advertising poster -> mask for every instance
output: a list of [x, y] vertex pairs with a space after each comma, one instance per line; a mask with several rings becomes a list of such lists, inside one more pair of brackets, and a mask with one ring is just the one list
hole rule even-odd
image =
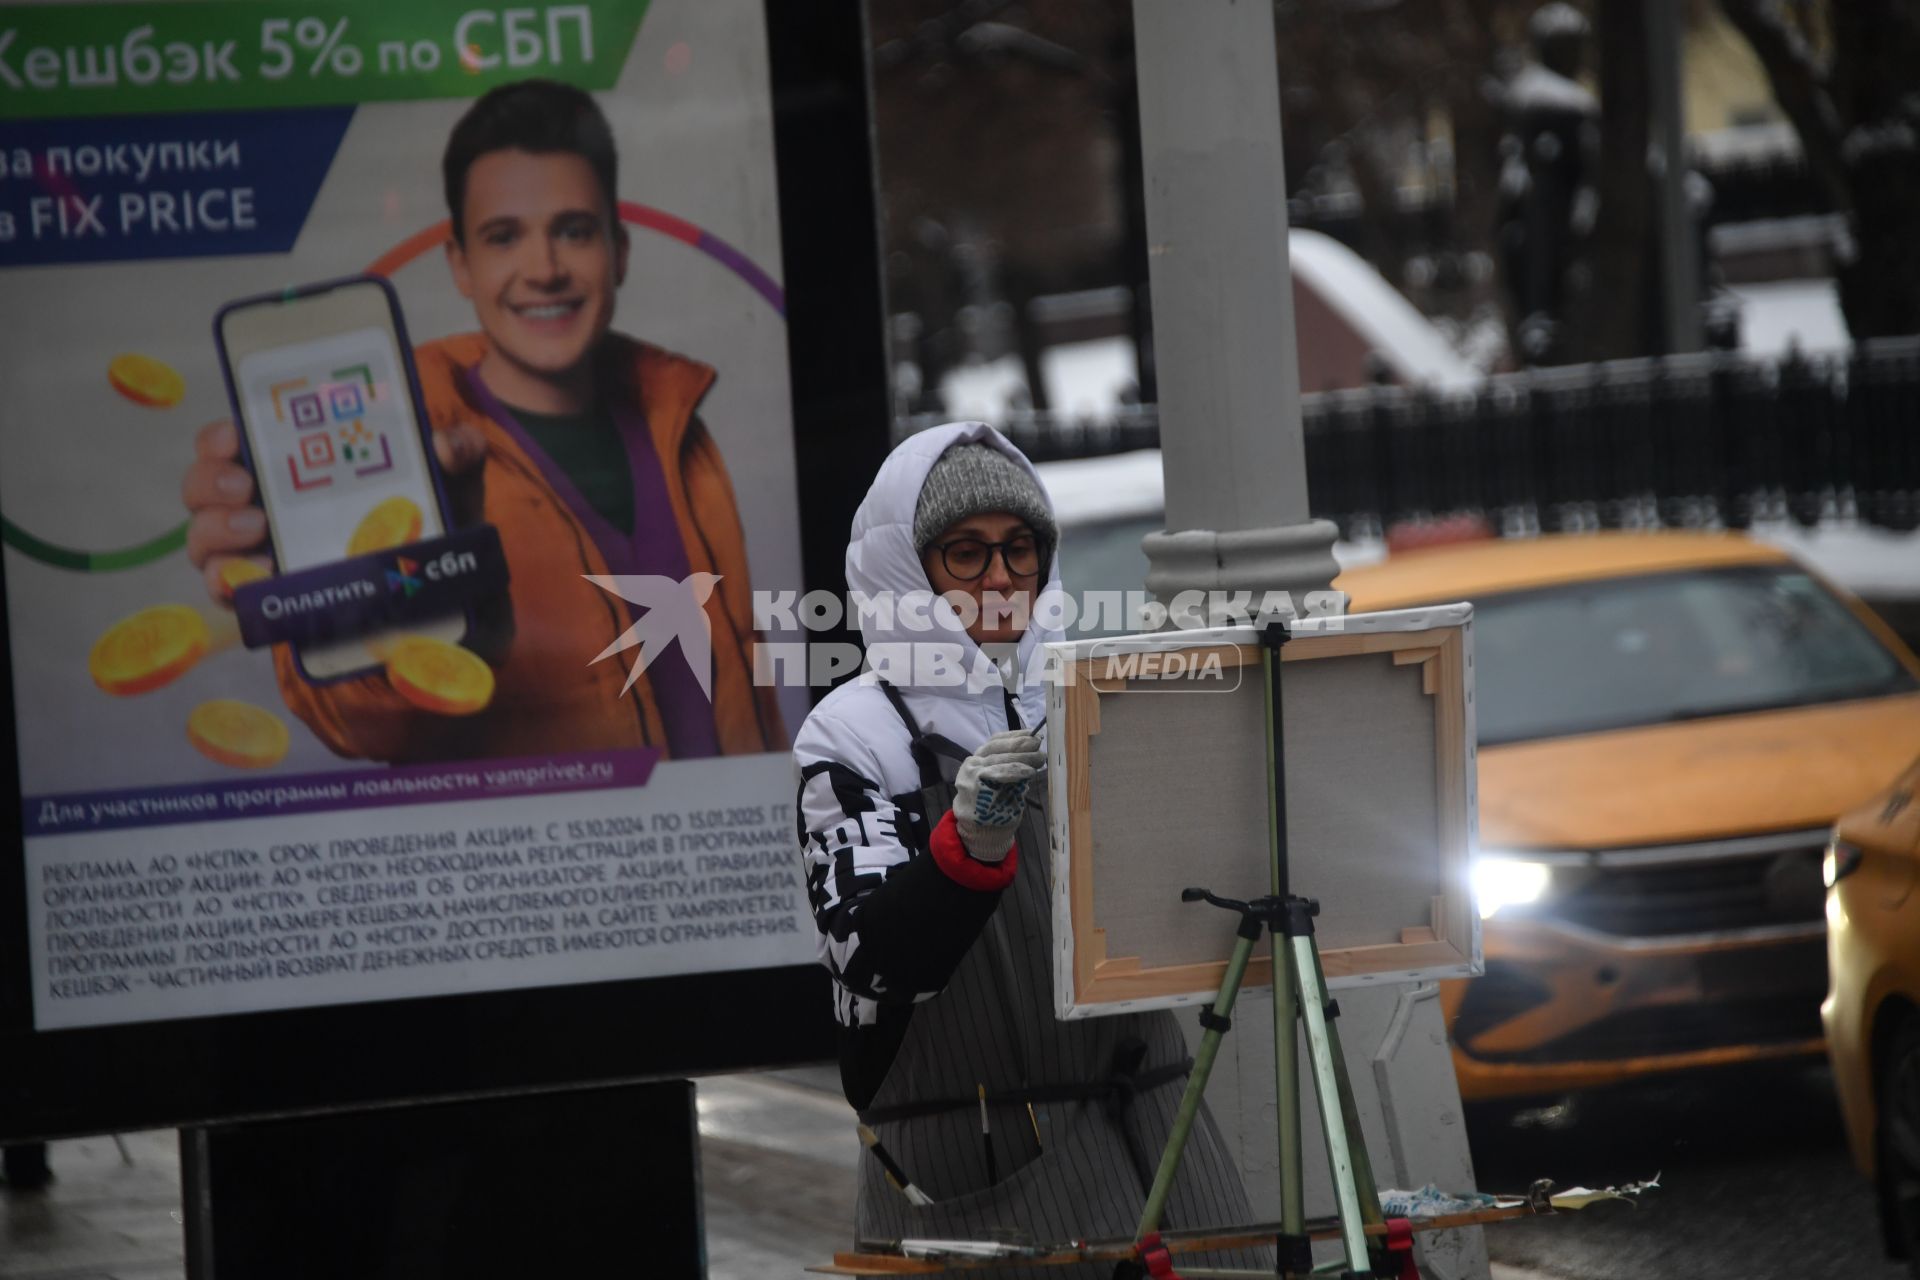
[[792, 843], [790, 737], [806, 710], [806, 689], [755, 684], [752, 595], [802, 587], [766, 38], [758, 0], [606, 0], [512, 8], [370, 0], [270, 6], [229, 2], [11, 5], [0, 11], [0, 277], [8, 328], [0, 359], [0, 495], [36, 1028], [54, 1029], [804, 963], [814, 949]]

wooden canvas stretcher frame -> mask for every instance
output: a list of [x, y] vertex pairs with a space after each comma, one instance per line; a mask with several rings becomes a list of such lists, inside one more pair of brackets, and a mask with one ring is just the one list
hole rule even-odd
[[[1432, 778], [1355, 779], [1356, 786], [1432, 787], [1433, 836], [1431, 865], [1408, 867], [1408, 876], [1431, 878], [1432, 892], [1423, 919], [1408, 921], [1396, 940], [1357, 946], [1330, 945], [1322, 924], [1321, 954], [1329, 987], [1473, 976], [1482, 971], [1480, 921], [1471, 886], [1471, 856], [1477, 828], [1471, 606], [1463, 604], [1330, 618], [1303, 618], [1290, 625], [1283, 656], [1283, 684], [1310, 663], [1387, 656], [1396, 671], [1413, 667], [1432, 712]], [[1100, 814], [1093, 811], [1092, 738], [1101, 731], [1101, 705], [1116, 697], [1146, 697], [1122, 680], [1128, 655], [1181, 652], [1198, 661], [1210, 654], [1264, 692], [1258, 635], [1249, 627], [1076, 641], [1052, 646], [1053, 669], [1062, 677], [1049, 686], [1049, 775], [1056, 1010], [1069, 1019], [1204, 1002], [1217, 992], [1231, 940], [1221, 943], [1217, 958], [1195, 963], [1143, 964], [1139, 955], [1109, 955], [1107, 932], [1095, 910]], [[1205, 885], [1218, 893], [1246, 899], [1267, 891], [1268, 853], [1264, 843], [1245, 851], [1246, 883]], [[1320, 898], [1326, 915], [1339, 911], [1339, 885], [1294, 883], [1295, 891]], [[1251, 986], [1271, 983], [1271, 962], [1262, 945], [1244, 980]], [[1217, 927], [1226, 913], [1198, 904], [1184, 908], [1199, 927]], [[1245, 796], [1265, 833], [1267, 796], [1263, 790]], [[1264, 736], [1234, 747], [1265, 755]], [[1425, 732], [1411, 722], [1402, 732]]]

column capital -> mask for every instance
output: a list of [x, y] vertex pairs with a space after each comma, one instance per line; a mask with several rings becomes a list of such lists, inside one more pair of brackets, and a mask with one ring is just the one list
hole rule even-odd
[[1297, 607], [1307, 592], [1327, 591], [1339, 570], [1331, 550], [1337, 537], [1336, 525], [1326, 519], [1313, 519], [1274, 528], [1229, 531], [1187, 530], [1148, 534], [1142, 543], [1150, 561], [1146, 587], [1156, 598], [1165, 601], [1182, 591], [1254, 592], [1285, 591], [1293, 594]]

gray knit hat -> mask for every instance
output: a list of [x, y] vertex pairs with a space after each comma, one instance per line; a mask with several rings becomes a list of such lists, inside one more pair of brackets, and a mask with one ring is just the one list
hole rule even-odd
[[1020, 517], [1039, 535], [1044, 565], [1057, 541], [1057, 531], [1046, 496], [1036, 481], [1019, 462], [988, 443], [973, 442], [954, 445], [943, 453], [928, 472], [919, 495], [912, 526], [912, 540], [916, 551], [922, 551], [947, 528], [967, 517], [983, 513], [1004, 512]]

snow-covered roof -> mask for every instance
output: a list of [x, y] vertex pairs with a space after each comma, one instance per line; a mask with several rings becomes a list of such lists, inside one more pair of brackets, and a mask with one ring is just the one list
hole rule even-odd
[[1467, 389], [1479, 384], [1480, 374], [1454, 351], [1438, 329], [1364, 259], [1330, 236], [1312, 230], [1294, 229], [1290, 234], [1291, 267], [1295, 276], [1356, 330], [1402, 382], [1445, 390]]
[[1879, 600], [1920, 598], [1920, 555], [1916, 555], [1916, 535], [1862, 525], [1825, 524], [1810, 530], [1789, 522], [1757, 524], [1748, 532], [1753, 537], [1786, 550], [1828, 578], [1856, 594]]

